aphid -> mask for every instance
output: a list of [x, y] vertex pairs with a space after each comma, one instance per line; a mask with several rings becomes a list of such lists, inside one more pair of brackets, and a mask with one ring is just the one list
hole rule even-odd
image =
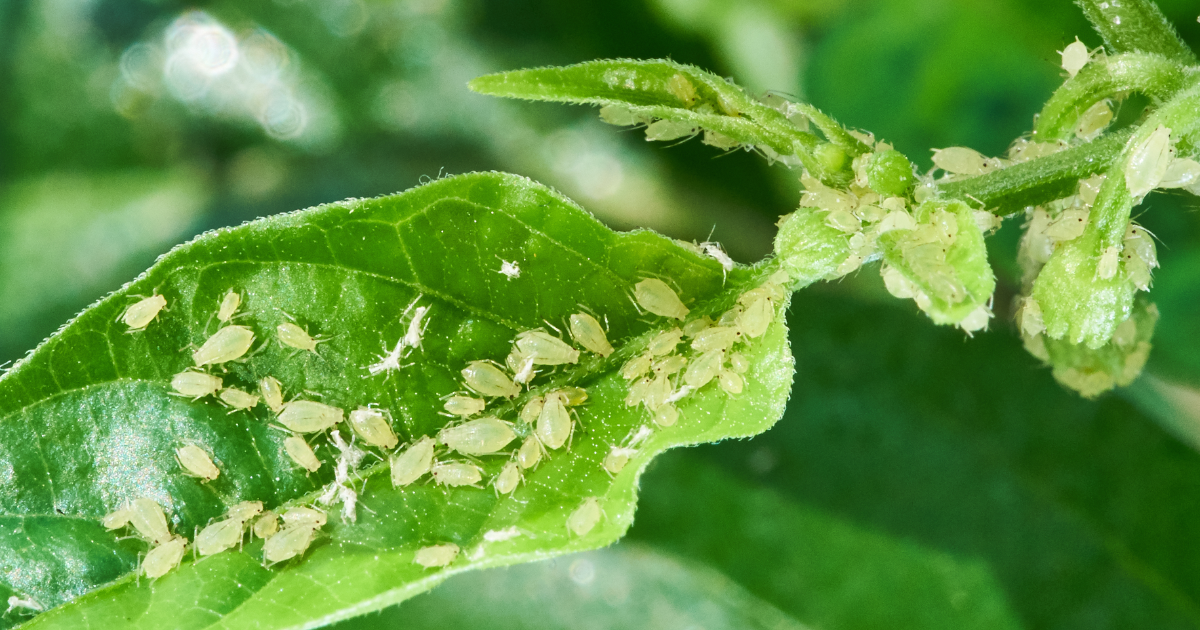
[[691, 362], [684, 374], [684, 382], [695, 390], [699, 389], [716, 377], [724, 359], [724, 350], [717, 349], [703, 353]]
[[178, 394], [196, 399], [216, 393], [222, 386], [223, 382], [220, 377], [197, 371], [186, 370], [172, 377], [171, 386]]
[[493, 364], [485, 361], [475, 361], [468, 364], [466, 368], [461, 371], [467, 386], [485, 396], [510, 398], [519, 394], [521, 390], [500, 368]]
[[327, 515], [323, 512], [317, 509], [300, 506], [290, 508], [281, 515], [285, 526], [288, 527], [304, 525], [319, 528], [324, 526], [327, 521]]
[[775, 318], [775, 309], [771, 299], [764, 296], [749, 304], [744, 312], [739, 315], [735, 323], [737, 329], [745, 338], [757, 338], [765, 333]]
[[574, 341], [588, 350], [607, 358], [615, 350], [608, 341], [604, 330], [597, 319], [586, 313], [577, 313], [570, 316], [569, 321], [569, 330]]
[[1113, 112], [1107, 100], [1102, 100], [1092, 106], [1081, 115], [1074, 131], [1082, 140], [1089, 140], [1095, 137], [1107, 127], [1113, 118]]
[[637, 378], [648, 371], [652, 364], [652, 359], [651, 355], [639, 355], [627, 361], [621, 369], [621, 376], [627, 380], [632, 380]]
[[439, 441], [451, 449], [467, 455], [481, 455], [495, 453], [506, 446], [515, 439], [516, 435], [510, 424], [494, 417], [484, 417], [455, 426], [443, 429], [439, 435]]
[[459, 554], [460, 549], [455, 543], [444, 543], [442, 544], [424, 547], [418, 550], [414, 557], [414, 563], [418, 564], [426, 568], [435, 568], [447, 566], [453, 562]]
[[725, 272], [731, 271], [734, 266], [734, 261], [728, 256], [719, 243], [713, 242], [702, 242], [699, 246], [703, 253], [717, 261], [722, 267]]
[[668, 141], [695, 135], [700, 131], [698, 127], [690, 123], [665, 120], [659, 120], [649, 124], [646, 128], [645, 132], [647, 141]]
[[1171, 142], [1171, 129], [1160, 125], [1140, 144], [1135, 148], [1124, 168], [1125, 182], [1131, 196], [1136, 199], [1140, 199], [1159, 185], [1171, 163], [1175, 150]]
[[695, 88], [689, 79], [681, 73], [677, 73], [668, 80], [667, 85], [667, 91], [681, 101], [688, 107], [695, 103], [698, 97]]
[[517, 262], [515, 261], [507, 261], [501, 260], [502, 264], [501, 269], [497, 272], [507, 277], [509, 281], [520, 277], [521, 271]]
[[[415, 308], [412, 318], [409, 322], [406, 334], [398, 340], [395, 346], [388, 354], [380, 356], [381, 361], [368, 367], [368, 371], [372, 375], [401, 368], [400, 361], [412, 349], [420, 346], [425, 328], [429, 322], [423, 322], [430, 307], [423, 306]], [[405, 311], [405, 315], [423, 297], [420, 293]]]
[[517, 337], [515, 345], [519, 351], [527, 357], [532, 357], [535, 364], [546, 365], [572, 364], [578, 362], [580, 352], [561, 340], [541, 330], [533, 330], [520, 333]]
[[648, 352], [652, 355], [659, 356], [673, 352], [682, 339], [683, 335], [683, 331], [677, 327], [660, 333], [651, 339], [648, 345]]
[[848, 234], [852, 234], [861, 231], [862, 227], [861, 221], [852, 211], [845, 209], [837, 209], [828, 212], [825, 222], [828, 226]]
[[249, 409], [257, 406], [260, 399], [259, 396], [249, 393], [239, 389], [230, 387], [222, 390], [219, 395], [220, 400], [235, 410], [240, 410]]
[[707, 315], [685, 323], [681, 331], [686, 338], [693, 338], [702, 331], [712, 325], [713, 321]]
[[287, 346], [301, 350], [316, 353], [316, 348], [320, 341], [309, 335], [306, 331], [295, 324], [290, 322], [285, 322], [280, 324], [276, 328], [277, 336], [280, 342]]
[[142, 574], [152, 579], [160, 578], [181, 563], [187, 544], [186, 539], [181, 537], [174, 537], [151, 549], [143, 560], [140, 569]]
[[1074, 42], [1068, 45], [1060, 52], [1062, 68], [1068, 73], [1069, 77], [1073, 77], [1087, 64], [1090, 59], [1090, 55], [1087, 46], [1077, 38]]
[[194, 543], [197, 550], [201, 556], [207, 556], [222, 552], [236, 546], [242, 539], [244, 528], [244, 521], [233, 519], [226, 519], [209, 525], [204, 528], [196, 535]]
[[877, 233], [881, 234], [892, 231], [901, 230], [915, 230], [917, 227], [917, 223], [914, 217], [906, 211], [902, 210], [896, 210], [888, 213], [879, 224], [877, 228]]
[[745, 356], [738, 352], [734, 352], [729, 357], [730, 366], [733, 371], [740, 374], [743, 374], [748, 371], [750, 366], [749, 362], [745, 357]]
[[254, 333], [248, 328], [238, 325], [229, 325], [220, 329], [206, 341], [192, 356], [197, 367], [202, 366], [223, 363], [241, 358], [250, 348], [254, 339]]
[[535, 432], [539, 440], [550, 449], [557, 449], [562, 447], [567, 441], [572, 431], [573, 423], [564, 403], [564, 396], [552, 393], [547, 396], [541, 413], [538, 418]]
[[233, 506], [227, 513], [228, 518], [240, 521], [244, 523], [252, 519], [263, 512], [263, 503], [260, 501], [243, 501]]
[[157, 294], [141, 300], [127, 307], [118, 320], [129, 326], [127, 332], [136, 332], [144, 330], [159, 314], [167, 305], [165, 297]]
[[435, 463], [430, 470], [436, 484], [454, 487], [478, 484], [482, 479], [482, 472], [479, 467], [472, 464], [460, 462]]
[[265, 403], [272, 412], [278, 413], [283, 409], [284, 403], [282, 386], [278, 380], [271, 376], [265, 376], [259, 383], [259, 390]]
[[1027, 297], [1024, 300], [1020, 309], [1017, 314], [1017, 320], [1023, 334], [1032, 337], [1040, 334], [1045, 331], [1045, 327], [1042, 312], [1038, 303], [1033, 297]]
[[1089, 213], [1088, 209], [1073, 209], [1063, 211], [1058, 218], [1048, 225], [1042, 234], [1060, 241], [1066, 241], [1074, 239], [1082, 235], [1087, 224]]
[[667, 427], [674, 425], [679, 419], [679, 412], [673, 405], [663, 404], [655, 412], [653, 420], [658, 426]]
[[735, 395], [742, 393], [744, 386], [744, 379], [738, 374], [731, 370], [727, 370], [721, 369], [717, 375], [719, 387], [728, 394]]
[[275, 535], [279, 530], [279, 518], [274, 512], [266, 511], [257, 519], [252, 528], [254, 535], [261, 539], [268, 539]]
[[638, 452], [634, 449], [628, 448], [613, 447], [604, 459], [603, 466], [607, 471], [613, 474], [618, 474], [628, 463], [630, 458]]
[[233, 317], [239, 307], [241, 302], [241, 298], [240, 294], [230, 289], [223, 298], [219, 306], [218, 312], [216, 316], [219, 321], [223, 323], [230, 321]]
[[578, 536], [583, 536], [589, 533], [601, 519], [602, 513], [598, 499], [594, 497], [589, 497], [583, 501], [583, 503], [571, 513], [567, 520], [567, 525], [570, 531]]
[[703, 331], [694, 338], [691, 344], [692, 349], [698, 352], [703, 353], [715, 350], [727, 350], [742, 339], [742, 333], [734, 326], [715, 326]]
[[308, 525], [298, 525], [294, 526], [286, 526], [277, 533], [266, 540], [263, 547], [263, 554], [264, 560], [270, 563], [278, 563], [303, 554], [311, 544], [315, 538], [318, 528]]
[[398, 455], [394, 455], [390, 458], [391, 478], [394, 487], [400, 487], [409, 485], [431, 470], [435, 444], [433, 439], [426, 436], [415, 442], [402, 453]]
[[685, 368], [687, 363], [687, 358], [677, 355], [671, 355], [657, 362], [653, 365], [652, 370], [657, 376], [672, 375]]
[[672, 393], [672, 387], [668, 376], [664, 374], [658, 376], [652, 380], [646, 388], [641, 402], [650, 410], [654, 411], [663, 405], [666, 404]]
[[506, 463], [494, 480], [493, 484], [496, 491], [502, 495], [507, 495], [514, 491], [522, 479], [520, 468], [517, 462], [510, 461]]
[[6, 614], [16, 609], [22, 608], [35, 613], [43, 611], [44, 607], [34, 599], [28, 596], [24, 597], [14, 595], [9, 597], [7, 601], [8, 607], [4, 614]]
[[[744, 307], [740, 304], [734, 306], [721, 314], [715, 323], [715, 327], [729, 327], [734, 325], [738, 317], [744, 311]], [[709, 329], [698, 335], [699, 336], [709, 333]]]
[[282, 410], [278, 415], [278, 421], [290, 430], [297, 433], [310, 433], [319, 432], [335, 425], [343, 420], [344, 414], [342, 409], [312, 401], [299, 400], [285, 403]]
[[588, 400], [588, 395], [585, 389], [573, 386], [569, 386], [556, 389], [552, 392], [561, 395], [565, 404], [572, 407], [581, 405]]
[[284, 449], [288, 456], [298, 465], [310, 472], [314, 472], [320, 468], [322, 463], [316, 456], [310, 445], [300, 436], [295, 435], [287, 437], [284, 441]]
[[642, 403], [649, 388], [652, 381], [650, 378], [642, 378], [630, 386], [630, 389], [624, 401], [626, 406], [635, 406]]
[[675, 291], [663, 281], [652, 278], [646, 278], [635, 285], [634, 296], [638, 304], [643, 308], [653, 314], [680, 320], [684, 320], [690, 311], [681, 301]]
[[129, 521], [144, 539], [149, 540], [152, 544], [159, 545], [170, 539], [171, 535], [161, 506], [151, 499], [142, 497], [134, 500], [129, 506]]
[[543, 450], [541, 444], [535, 436], [531, 435], [525, 440], [520, 448], [517, 452], [517, 462], [522, 468], [527, 469], [533, 468], [541, 459]]
[[995, 168], [987, 158], [972, 149], [965, 147], [950, 147], [948, 148], [934, 150], [932, 160], [935, 166], [951, 174], [974, 175], [982, 174]]
[[1103, 174], [1098, 174], [1086, 179], [1079, 180], [1079, 185], [1078, 196], [1084, 203], [1089, 205], [1093, 204], [1102, 184], [1107, 177]]
[[1200, 182], [1200, 163], [1188, 158], [1177, 158], [1172, 161], [1158, 187], [1163, 188], [1194, 188], [1197, 182]]
[[393, 449], [398, 443], [398, 439], [383, 413], [379, 410], [367, 407], [360, 407], [349, 414], [349, 423], [354, 432], [368, 444], [386, 449]]
[[1120, 251], [1118, 247], [1114, 246], [1109, 246], [1103, 250], [1097, 265], [1097, 277], [1106, 280], [1113, 278], [1116, 274], [1118, 268]]
[[1127, 228], [1124, 238], [1124, 248], [1130, 250], [1150, 268], [1155, 268], [1159, 266], [1157, 261], [1156, 248], [1154, 241], [1149, 232], [1137, 225], [1131, 223]]
[[216, 479], [221, 472], [213, 463], [207, 452], [198, 446], [189, 444], [176, 449], [175, 454], [177, 460], [188, 474], [209, 481]]
[[524, 406], [518, 416], [518, 420], [523, 424], [529, 424], [535, 422], [540, 415], [544, 405], [544, 398], [540, 396], [536, 396], [528, 401]]
[[451, 414], [463, 417], [469, 417], [485, 410], [486, 404], [484, 400], [466, 396], [456, 395], [448, 398], [444, 405], [444, 409]]
[[624, 107], [616, 105], [607, 105], [599, 109], [599, 115], [602, 121], [608, 124], [619, 126], [629, 126], [648, 123], [651, 120], [643, 116], [635, 113]]
[[986, 329], [992, 314], [990, 308], [986, 305], [980, 305], [961, 320], [957, 325], [969, 335], [974, 332]]
[[131, 510], [129, 504], [124, 504], [116, 510], [107, 514], [101, 518], [102, 525], [109, 531], [122, 528], [130, 523], [131, 515]]

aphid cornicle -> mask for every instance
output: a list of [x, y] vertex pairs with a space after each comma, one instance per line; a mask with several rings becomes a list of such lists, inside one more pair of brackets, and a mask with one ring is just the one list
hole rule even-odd
[[551, 449], [561, 448], [568, 440], [572, 431], [573, 425], [570, 415], [566, 408], [564, 397], [560, 394], [552, 393], [547, 396], [536, 426], [535, 433], [542, 444]]
[[293, 435], [288, 437], [284, 440], [284, 449], [288, 456], [298, 465], [310, 472], [314, 472], [320, 468], [322, 463], [316, 456], [310, 445], [300, 436]]
[[301, 350], [316, 353], [316, 348], [320, 341], [309, 335], [306, 331], [295, 324], [290, 322], [285, 322], [280, 324], [276, 328], [277, 336], [280, 342], [287, 346]]
[[220, 377], [197, 371], [186, 370], [172, 377], [171, 386], [178, 394], [196, 399], [214, 394], [221, 389], [223, 382]]
[[527, 469], [533, 468], [541, 459], [543, 450], [541, 445], [536, 436], [530, 435], [523, 443], [517, 452], [516, 461], [522, 468]]
[[239, 307], [241, 302], [241, 298], [240, 294], [230, 289], [221, 300], [216, 318], [221, 322], [227, 322], [231, 320]]
[[485, 410], [486, 404], [484, 400], [466, 396], [456, 395], [448, 398], [444, 405], [444, 409], [451, 414], [463, 417], [469, 417]]
[[254, 339], [254, 333], [248, 328], [238, 325], [229, 325], [220, 329], [213, 335], [198, 349], [192, 355], [196, 366], [213, 365], [235, 360], [241, 357], [250, 349]]
[[128, 328], [127, 332], [137, 332], [146, 329], [149, 325], [167, 305], [165, 297], [157, 294], [141, 300], [127, 307], [119, 318]]
[[473, 464], [461, 462], [441, 462], [433, 465], [429, 471], [437, 484], [452, 487], [475, 485], [482, 480], [482, 470]]
[[521, 388], [512, 381], [500, 368], [493, 364], [485, 361], [474, 361], [461, 371], [467, 386], [485, 396], [511, 398], [521, 393]]
[[311, 544], [315, 538], [318, 528], [310, 525], [298, 525], [294, 526], [286, 526], [275, 534], [267, 539], [263, 547], [263, 554], [264, 560], [270, 563], [278, 563], [303, 554]]
[[601, 519], [602, 513], [598, 499], [594, 497], [589, 497], [574, 511], [570, 515], [567, 521], [567, 525], [570, 531], [578, 536], [583, 536], [589, 533]]
[[493, 453], [503, 448], [516, 438], [516, 434], [508, 423], [494, 417], [484, 417], [455, 426], [444, 428], [439, 435], [439, 441], [451, 449], [467, 455], [481, 455]]
[[511, 461], [505, 464], [494, 480], [493, 484], [496, 491], [502, 495], [507, 495], [514, 491], [520, 482], [522, 478], [519, 465], [515, 461]]
[[607, 335], [596, 318], [586, 313], [577, 313], [570, 316], [569, 321], [569, 330], [575, 342], [587, 349], [603, 357], [607, 357], [613, 353], [614, 349], [607, 339]]
[[283, 399], [284, 395], [282, 386], [278, 380], [271, 376], [265, 376], [259, 383], [259, 390], [264, 402], [272, 412], [279, 413], [283, 408], [284, 403]]
[[196, 536], [194, 542], [196, 549], [201, 556], [207, 556], [222, 552], [236, 546], [242, 539], [245, 525], [243, 521], [235, 519], [227, 519], [210, 524], [202, 529]]
[[674, 290], [663, 281], [652, 278], [645, 278], [634, 286], [634, 297], [638, 304], [647, 311], [653, 314], [680, 320], [684, 320], [690, 311], [683, 303]]
[[219, 395], [219, 399], [234, 410], [241, 410], [253, 408], [258, 405], [259, 400], [259, 396], [243, 391], [237, 388], [230, 387], [222, 390]]
[[557, 365], [578, 363], [580, 352], [563, 341], [541, 330], [524, 331], [517, 336], [515, 346], [520, 352], [528, 357], [532, 357], [535, 364], [542, 365]]
[[459, 553], [459, 547], [452, 543], [445, 543], [441, 544], [429, 546], [419, 549], [414, 556], [414, 563], [418, 564], [426, 568], [437, 568], [446, 566], [453, 562], [457, 557]]
[[399, 455], [393, 455], [390, 459], [391, 479], [394, 487], [401, 487], [409, 485], [431, 470], [433, 460], [435, 443], [433, 439], [427, 436], [421, 438]]
[[143, 559], [140, 569], [142, 574], [152, 579], [160, 578], [181, 563], [188, 542], [183, 537], [174, 537], [152, 548]]
[[164, 513], [160, 505], [152, 499], [142, 497], [136, 499], [129, 504], [129, 521], [143, 538], [149, 541], [154, 545], [161, 545], [172, 538]]
[[299, 433], [309, 433], [320, 432], [337, 424], [343, 420], [344, 414], [342, 409], [323, 404], [318, 402], [300, 400], [285, 403], [277, 416], [280, 423], [290, 430]]
[[213, 463], [207, 452], [198, 446], [190, 444], [176, 449], [175, 454], [177, 460], [188, 474], [209, 481], [216, 479], [221, 472]]
[[398, 439], [382, 411], [367, 407], [360, 407], [350, 413], [349, 418], [351, 427], [357, 435], [370, 445], [388, 449], [394, 448], [398, 443]]

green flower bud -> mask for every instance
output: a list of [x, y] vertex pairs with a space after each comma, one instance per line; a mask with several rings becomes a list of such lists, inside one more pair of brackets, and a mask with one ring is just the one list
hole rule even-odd
[[901, 197], [908, 195], [915, 181], [911, 162], [902, 154], [895, 150], [886, 150], [871, 154], [867, 159], [865, 170], [870, 188], [882, 195]]
[[850, 157], [843, 148], [835, 144], [830, 143], [826, 143], [819, 146], [815, 149], [814, 154], [820, 167], [824, 173], [837, 173], [848, 170], [850, 162]]
[[1150, 352], [1152, 335], [1159, 316], [1156, 306], [1143, 299], [1139, 299], [1133, 309], [1133, 315], [1117, 326], [1112, 337], [1099, 348], [1090, 348], [1084, 345], [1074, 344], [1064, 339], [1047, 339], [1043, 341], [1047, 361], [1052, 367], [1054, 377], [1062, 384], [1077, 391], [1084, 397], [1092, 398], [1117, 386], [1127, 386], [1140, 375]]
[[799, 288], [835, 274], [850, 255], [847, 234], [827, 224], [828, 211], [817, 208], [803, 207], [797, 211], [784, 217], [779, 224], [779, 230], [775, 240], [775, 250], [782, 268]]

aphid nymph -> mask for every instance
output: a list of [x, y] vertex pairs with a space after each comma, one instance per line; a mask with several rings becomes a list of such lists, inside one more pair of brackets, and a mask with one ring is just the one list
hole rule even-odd
[[216, 316], [219, 321], [223, 323], [229, 322], [234, 316], [241, 303], [241, 298], [240, 294], [230, 289], [222, 299]]
[[451, 449], [467, 455], [481, 455], [493, 453], [505, 447], [517, 437], [510, 424], [494, 417], [484, 417], [461, 424], [443, 429], [439, 435], [439, 441], [447, 445]]
[[444, 543], [442, 544], [424, 547], [418, 550], [414, 557], [414, 563], [418, 564], [426, 568], [437, 568], [446, 566], [453, 562], [459, 554], [459, 547], [452, 543]]
[[607, 357], [613, 353], [614, 349], [608, 340], [605, 332], [596, 318], [586, 313], [581, 313], [572, 314], [569, 319], [569, 329], [575, 342], [587, 349], [603, 357]]
[[250, 329], [239, 325], [229, 325], [220, 329], [213, 335], [198, 349], [192, 355], [196, 366], [201, 367], [207, 365], [219, 364], [235, 360], [243, 356], [250, 348], [254, 339], [254, 334]]
[[653, 314], [680, 320], [684, 320], [690, 311], [682, 302], [674, 290], [663, 281], [653, 278], [646, 278], [635, 285], [634, 292], [635, 299], [642, 308]]
[[179, 448], [175, 452], [177, 460], [188, 474], [209, 481], [216, 479], [221, 472], [213, 463], [207, 452], [198, 446], [190, 444]]
[[285, 403], [282, 410], [278, 415], [278, 419], [281, 424], [290, 430], [299, 433], [313, 433], [322, 431], [335, 425], [344, 419], [344, 410], [314, 401], [299, 400]]
[[589, 533], [601, 519], [602, 513], [598, 499], [594, 497], [589, 497], [574, 511], [569, 516], [567, 522], [568, 529], [577, 536], [583, 536]]
[[377, 409], [366, 407], [360, 407], [350, 413], [349, 417], [351, 428], [368, 444], [386, 449], [393, 449], [398, 443], [398, 439], [383, 412]]
[[139, 301], [127, 307], [118, 319], [127, 325], [129, 333], [145, 330], [149, 325], [167, 305], [165, 297], [161, 295], [156, 294]]
[[390, 458], [391, 478], [394, 487], [401, 487], [409, 485], [431, 470], [433, 460], [435, 443], [433, 439], [427, 436], [421, 438], [399, 455], [394, 455]]

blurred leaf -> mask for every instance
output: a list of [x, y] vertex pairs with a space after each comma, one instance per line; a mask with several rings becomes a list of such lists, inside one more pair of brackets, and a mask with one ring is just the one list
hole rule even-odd
[[[657, 333], [676, 324], [640, 314], [628, 293], [647, 274], [673, 281], [695, 316], [720, 314], [745, 289], [760, 282], [761, 271], [738, 268], [726, 273], [718, 263], [651, 232], [614, 234], [563, 197], [529, 180], [505, 174], [476, 174], [447, 179], [392, 197], [339, 203], [210, 233], [170, 253], [142, 277], [89, 309], [0, 379], [0, 554], [4, 589], [58, 608], [34, 619], [30, 628], [75, 628], [84, 623], [149, 628], [310, 627], [385, 607], [429, 588], [452, 573], [525, 561], [606, 545], [622, 535], [634, 516], [637, 476], [650, 458], [666, 448], [762, 432], [781, 415], [793, 371], [784, 327], [778, 319], [743, 351], [751, 365], [744, 394], [728, 397], [714, 383], [680, 399], [678, 424], [640, 436], [628, 465], [613, 476], [601, 466], [614, 445], [626, 445], [650, 420], [641, 409], [623, 404], [630, 386], [616, 371]], [[242, 362], [226, 364], [225, 383], [250, 390], [267, 374], [279, 378], [288, 394], [315, 398], [347, 410], [371, 403], [389, 411], [404, 442], [435, 434], [446, 424], [441, 398], [463, 387], [458, 373], [470, 360], [505, 360], [514, 333], [564, 321], [584, 305], [605, 320], [617, 352], [605, 359], [586, 353], [579, 363], [540, 378], [534, 394], [568, 384], [588, 388], [570, 449], [552, 452], [510, 497], [482, 487], [439, 488], [427, 483], [391, 489], [386, 462], [357, 471], [364, 484], [357, 522], [334, 522], [304, 559], [264, 569], [259, 563], [260, 543], [181, 567], [160, 580], [136, 582], [131, 572], [144, 545], [104, 532], [98, 518], [131, 499], [145, 495], [165, 505], [177, 532], [188, 534], [242, 500], [262, 500], [268, 508], [311, 502], [332, 477], [334, 449], [323, 435], [314, 438], [325, 467], [307, 477], [280, 450], [285, 435], [262, 410], [232, 414], [210, 401], [192, 402], [170, 395], [169, 380], [192, 364], [186, 345], [201, 343], [217, 329], [212, 314], [230, 287], [243, 295], [241, 323], [257, 333], [257, 348]], [[402, 313], [419, 303], [429, 308], [423, 342], [400, 368], [374, 375], [368, 369], [410, 326]], [[142, 333], [128, 334], [117, 318], [137, 294], [164, 295], [170, 307]], [[172, 450], [189, 441], [208, 449], [223, 473], [209, 484], [183, 474]], [[325, 341], [315, 355], [276, 344], [273, 331], [289, 317]], [[452, 541], [464, 550], [458, 561], [441, 571], [426, 571], [412, 562], [419, 547]], [[568, 516], [593, 496], [604, 512], [595, 528], [576, 537], [566, 526]], [[493, 404], [491, 413], [510, 420], [532, 394]], [[479, 458], [489, 480], [512, 457], [510, 450]], [[499, 274], [502, 260], [518, 262], [521, 275], [511, 279]], [[530, 425], [516, 426], [520, 439], [532, 432]], [[328, 596], [312, 597], [314, 583]]]
[[802, 630], [806, 627], [750, 593], [727, 577], [699, 563], [672, 556], [647, 545], [624, 542], [613, 548], [508, 568], [470, 573], [450, 580], [428, 594], [412, 599], [377, 616], [345, 621], [334, 629], [404, 628], [408, 630], [464, 628], [566, 630], [621, 628], [653, 628], [657, 630], [756, 630]]
[[1178, 37], [1173, 26], [1166, 18], [1153, 0], [1122, 0], [1115, 2], [1099, 0], [1075, 0], [1077, 4], [1112, 51], [1119, 53], [1137, 51], [1162, 55], [1184, 64], [1195, 64], [1197, 60], [1192, 50]]

